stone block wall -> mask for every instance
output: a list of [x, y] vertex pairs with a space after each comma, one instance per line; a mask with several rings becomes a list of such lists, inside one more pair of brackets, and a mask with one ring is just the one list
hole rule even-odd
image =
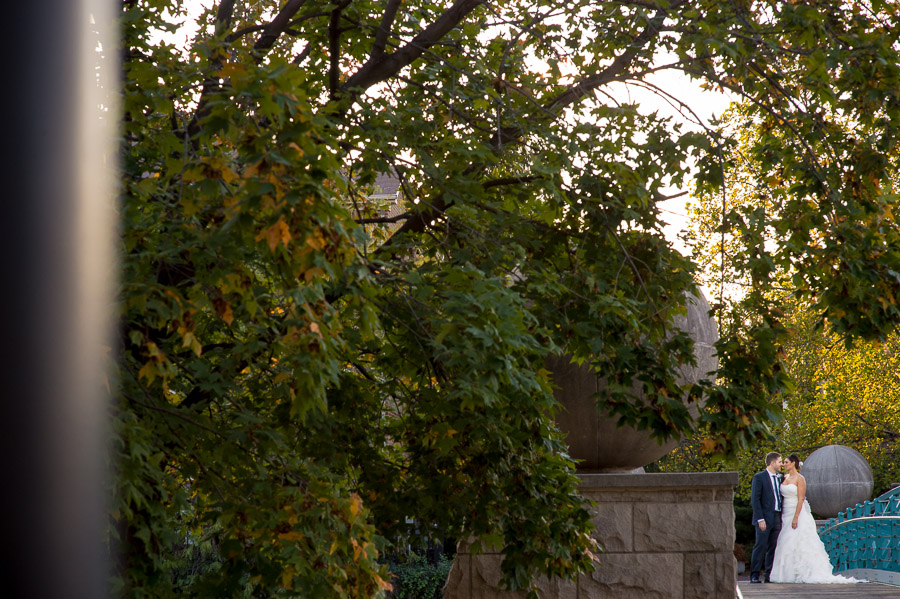
[[[604, 549], [595, 570], [573, 582], [540, 580], [538, 584], [543, 599], [730, 599], [735, 596], [736, 564], [733, 556], [734, 534], [733, 490], [738, 482], [738, 473], [710, 473], [580, 474], [582, 495], [596, 502], [594, 513], [595, 537]], [[497, 552], [472, 555], [461, 545], [444, 590], [444, 599], [518, 599], [526, 593], [499, 590], [501, 553]]]

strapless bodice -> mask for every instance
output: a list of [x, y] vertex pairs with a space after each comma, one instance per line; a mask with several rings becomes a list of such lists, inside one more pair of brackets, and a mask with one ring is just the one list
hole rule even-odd
[[781, 494], [785, 497], [790, 497], [797, 498], [798, 494], [797, 486], [793, 484], [789, 484], [787, 485], [783, 484], [780, 486]]

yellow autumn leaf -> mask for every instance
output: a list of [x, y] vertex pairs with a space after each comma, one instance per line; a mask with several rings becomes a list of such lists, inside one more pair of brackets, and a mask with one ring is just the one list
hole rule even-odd
[[302, 156], [304, 153], [302, 149], [294, 142], [290, 142], [287, 147], [293, 150], [297, 153], [298, 156]]
[[292, 589], [294, 573], [294, 569], [292, 566], [288, 566], [281, 572], [281, 579], [282, 585], [285, 589], [290, 590]]
[[393, 591], [393, 585], [389, 582], [380, 577], [379, 575], [375, 574], [374, 577], [377, 584], [380, 589], [389, 592]]
[[194, 352], [196, 356], [200, 356], [202, 351], [202, 347], [199, 341], [194, 334], [190, 331], [186, 331], [182, 333], [182, 341], [183, 339], [182, 347], [189, 348]]
[[138, 375], [138, 379], [143, 379], [150, 383], [155, 379], [157, 371], [156, 365], [150, 362], [148, 362], [139, 370]]
[[158, 347], [155, 342], [149, 341], [145, 344], [145, 350], [147, 354], [151, 357], [156, 358], [157, 360], [161, 359], [161, 353]]
[[305, 537], [301, 533], [294, 531], [287, 532], [278, 534], [278, 538], [282, 540], [289, 541], [300, 541]]
[[324, 270], [318, 267], [314, 267], [309, 269], [304, 272], [304, 279], [308, 282], [317, 276], [324, 274]]
[[351, 502], [350, 509], [351, 516], [355, 519], [361, 511], [363, 504], [361, 497], [355, 493], [350, 498]]
[[307, 245], [315, 250], [322, 250], [325, 246], [325, 240], [321, 232], [317, 231], [316, 233], [307, 237], [306, 242]]
[[260, 232], [254, 240], [257, 241], [266, 240], [272, 252], [278, 245], [281, 242], [286, 248], [291, 239], [291, 234], [288, 225], [280, 218], [276, 223]]
[[214, 299], [213, 301], [214, 307], [218, 315], [230, 326], [234, 320], [234, 316], [229, 303], [223, 299]]
[[203, 168], [197, 166], [193, 166], [186, 169], [182, 174], [182, 180], [187, 183], [196, 182], [203, 180], [205, 178]]
[[230, 184], [239, 179], [238, 174], [233, 171], [229, 166], [222, 164], [219, 171], [222, 179], [228, 184]]
[[261, 160], [249, 165], [244, 169], [243, 174], [243, 178], [250, 178], [257, 175], [265, 164], [264, 159]]

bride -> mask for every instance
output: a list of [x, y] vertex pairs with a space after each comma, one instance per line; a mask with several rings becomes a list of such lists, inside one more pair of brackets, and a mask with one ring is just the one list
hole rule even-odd
[[857, 579], [832, 574], [833, 569], [823, 543], [819, 538], [809, 506], [805, 499], [806, 489], [806, 480], [799, 472], [800, 461], [796, 455], [790, 455], [784, 463], [786, 475], [780, 486], [783, 497], [782, 516], [782, 530], [778, 538], [771, 578], [772, 582], [785, 583], [802, 583], [831, 584], [865, 582]]

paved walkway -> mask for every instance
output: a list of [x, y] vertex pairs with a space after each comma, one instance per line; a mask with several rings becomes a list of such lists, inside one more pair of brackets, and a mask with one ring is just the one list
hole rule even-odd
[[776, 583], [764, 584], [751, 584], [748, 579], [738, 581], [738, 587], [744, 599], [889, 599], [900, 599], [900, 587], [877, 583], [839, 584], [832, 585]]

